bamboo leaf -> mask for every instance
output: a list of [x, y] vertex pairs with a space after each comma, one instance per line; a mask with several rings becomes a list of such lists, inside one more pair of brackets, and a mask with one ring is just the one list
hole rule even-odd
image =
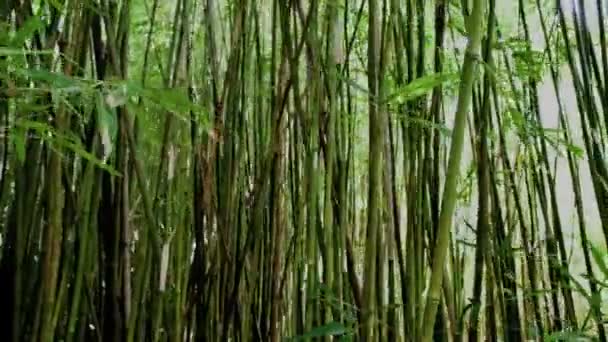
[[604, 276], [604, 278], [608, 278], [608, 267], [605, 261], [605, 253], [604, 253], [596, 246], [590, 241], [589, 240], [588, 244], [590, 247], [592, 254], [593, 257], [596, 264]]
[[402, 104], [427, 94], [432, 91], [436, 87], [446, 83], [450, 84], [457, 82], [459, 78], [459, 74], [455, 73], [435, 73], [422, 77], [418, 78], [406, 85], [398, 89], [388, 96], [384, 101], [396, 104]]
[[543, 340], [546, 341], [568, 341], [577, 342], [590, 341], [594, 341], [594, 339], [588, 335], [581, 332], [569, 332], [563, 331], [565, 332], [558, 332], [547, 334]]
[[22, 76], [38, 82], [45, 83], [53, 90], [60, 90], [70, 92], [83, 92], [86, 87], [86, 83], [81, 80], [68, 76], [62, 73], [39, 69], [18, 69], [17, 73], [22, 75]]
[[41, 18], [37, 16], [32, 16], [26, 20], [12, 38], [10, 44], [12, 47], [18, 48], [22, 46], [27, 40], [32, 38], [35, 32], [40, 30], [44, 28], [45, 24]]
[[64, 134], [57, 133], [52, 127], [45, 123], [22, 119], [17, 121], [16, 125], [27, 131], [28, 130], [37, 133], [37, 136], [50, 143], [66, 148], [82, 158], [92, 163], [101, 169], [108, 172], [114, 176], [120, 176], [120, 173], [115, 170], [114, 168], [100, 160], [95, 156], [83, 148], [81, 143], [74, 138]]
[[25, 131], [20, 127], [15, 127], [11, 135], [12, 142], [15, 148], [15, 154], [19, 163], [23, 163], [25, 159]]
[[296, 336], [291, 339], [295, 340], [300, 340], [317, 337], [333, 336], [346, 334], [350, 330], [340, 323], [335, 321], [321, 326], [317, 327], [306, 333], [302, 335]]
[[28, 50], [17, 48], [0, 47], [0, 56], [9, 57], [15, 56], [32, 55], [46, 55], [53, 54], [53, 51], [49, 50]]

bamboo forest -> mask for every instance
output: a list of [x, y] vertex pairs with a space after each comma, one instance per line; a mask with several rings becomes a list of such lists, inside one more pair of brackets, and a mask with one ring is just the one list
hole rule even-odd
[[0, 341], [177, 341], [384, 341], [423, 342], [608, 341], [608, 0], [0, 0]]

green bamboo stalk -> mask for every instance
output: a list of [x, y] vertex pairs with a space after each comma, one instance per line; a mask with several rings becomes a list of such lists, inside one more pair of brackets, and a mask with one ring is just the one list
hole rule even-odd
[[[478, 199], [478, 207], [477, 236], [475, 250], [475, 274], [472, 305], [470, 316], [469, 333], [468, 332], [469, 341], [478, 341], [479, 313], [481, 309], [481, 295], [482, 283], [484, 276], [484, 266], [488, 272], [490, 258], [488, 253], [489, 237], [491, 228], [489, 214], [489, 175], [488, 130], [490, 114], [490, 97], [491, 89], [489, 83], [491, 82], [489, 73], [485, 72], [483, 82], [483, 94], [482, 105], [479, 109], [475, 119], [477, 159]], [[489, 14], [487, 31], [483, 50], [484, 62], [490, 69], [493, 65], [491, 47], [494, 42], [493, 36], [494, 32], [495, 2], [490, 0], [489, 5]], [[486, 278], [486, 284], [490, 280]]]
[[461, 76], [461, 83], [459, 91], [458, 104], [456, 113], [455, 124], [452, 135], [452, 142], [450, 150], [448, 167], [442, 202], [442, 206], [437, 233], [436, 245], [434, 249], [430, 284], [427, 293], [426, 303], [424, 307], [424, 318], [422, 322], [422, 341], [431, 341], [435, 317], [440, 299], [440, 291], [442, 284], [444, 269], [450, 234], [453, 214], [456, 202], [456, 187], [459, 176], [459, 172], [463, 143], [466, 118], [471, 99], [471, 92], [474, 80], [481, 41], [481, 29], [483, 25], [483, 15], [486, 1], [476, 0], [473, 4], [471, 15], [468, 19], [467, 30], [469, 34], [469, 39]]
[[[573, 186], [573, 190], [575, 197], [575, 206], [579, 223], [579, 230], [587, 274], [589, 275], [589, 284], [591, 293], [597, 295], [597, 285], [594, 280], [594, 272], [591, 263], [585, 220], [583, 212], [583, 201], [581, 192], [580, 177], [577, 165], [575, 162], [572, 152], [568, 149], [566, 152]], [[569, 128], [564, 112], [558, 80], [558, 72], [554, 65], [555, 58], [549, 44], [547, 44], [546, 52], [549, 60], [550, 69], [554, 91], [555, 91], [559, 114], [559, 120], [560, 124], [564, 129], [564, 138], [567, 144], [571, 143]], [[592, 304], [592, 310], [597, 324], [598, 334], [601, 341], [605, 341], [606, 337], [605, 330], [601, 321], [602, 312], [599, 306]], [[543, 13], [541, 4], [537, 1], [536, 5], [541, 22], [541, 27], [546, 41], [549, 42], [549, 37]]]
[[378, 338], [375, 329], [377, 322], [376, 291], [382, 291], [374, 286], [377, 271], [376, 262], [378, 255], [377, 247], [380, 224], [382, 176], [381, 168], [383, 161], [384, 125], [384, 115], [379, 108], [379, 101], [380, 97], [379, 86], [380, 81], [381, 29], [380, 9], [375, 1], [368, 1], [369, 14], [368, 25], [368, 67], [369, 111], [369, 161], [367, 221], [363, 298], [363, 306], [362, 339], [367, 342]]

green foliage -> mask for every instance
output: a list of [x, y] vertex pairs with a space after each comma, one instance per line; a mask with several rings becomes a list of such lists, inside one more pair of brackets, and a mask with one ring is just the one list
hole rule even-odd
[[581, 332], [555, 332], [544, 335], [543, 341], [554, 342], [559, 342], [557, 341], [564, 342], [564, 341], [571, 342], [587, 342], [598, 341], [597, 337], [592, 335]]
[[353, 333], [352, 329], [348, 328], [342, 324], [338, 322], [331, 322], [321, 326], [316, 327], [310, 331], [306, 333], [301, 335], [295, 336], [287, 340], [298, 341], [305, 340], [310, 338], [323, 337], [334, 336], [338, 336], [342, 337], [338, 340], [343, 340], [345, 335], [352, 335]]
[[10, 140], [15, 150], [15, 154], [19, 163], [23, 163], [25, 161], [26, 145], [26, 130], [20, 126], [16, 126], [10, 134]]
[[590, 247], [592, 254], [593, 257], [599, 269], [603, 276], [603, 278], [608, 280], [608, 267], [606, 263], [606, 257], [608, 257], [608, 254], [602, 251], [590, 241], [588, 243]]
[[53, 146], [65, 148], [74, 153], [78, 156], [92, 163], [98, 167], [108, 172], [114, 176], [120, 176], [120, 173], [115, 170], [112, 166], [105, 163], [86, 150], [79, 138], [70, 132], [59, 132], [48, 124], [42, 122], [30, 120], [23, 118], [19, 118], [15, 125], [17, 128], [16, 132], [18, 137], [14, 142], [16, 146], [18, 158], [23, 159], [25, 147], [23, 136], [23, 132], [30, 132], [33, 138], [42, 140], [48, 143], [52, 148]]
[[542, 126], [537, 120], [533, 119], [528, 115], [524, 115], [514, 108], [509, 108], [505, 111], [504, 120], [504, 127], [508, 130], [514, 127], [521, 141], [528, 144], [532, 143], [536, 139], [543, 140], [553, 147], [555, 151], [563, 155], [563, 148], [566, 148], [576, 158], [582, 158], [584, 154], [584, 150], [580, 147], [566, 140], [564, 137], [565, 130], [561, 129], [547, 128]]
[[17, 48], [21, 47], [39, 31], [45, 28], [46, 25], [40, 17], [36, 16], [32, 16], [25, 21], [22, 25], [13, 35], [10, 41], [10, 46]]
[[459, 81], [459, 74], [455, 73], [434, 73], [415, 79], [410, 83], [396, 89], [384, 99], [380, 102], [386, 102], [392, 105], [402, 105], [420, 97], [428, 94], [435, 88], [446, 83], [450, 86]]

